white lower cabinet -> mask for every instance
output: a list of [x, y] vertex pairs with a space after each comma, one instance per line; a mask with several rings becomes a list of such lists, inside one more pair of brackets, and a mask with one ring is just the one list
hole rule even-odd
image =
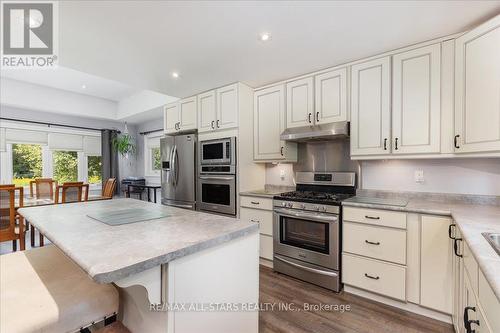
[[260, 242], [260, 257], [269, 260], [273, 260], [273, 202], [271, 198], [266, 198], [241, 195], [240, 198], [240, 219], [246, 221], [257, 223], [259, 224]]

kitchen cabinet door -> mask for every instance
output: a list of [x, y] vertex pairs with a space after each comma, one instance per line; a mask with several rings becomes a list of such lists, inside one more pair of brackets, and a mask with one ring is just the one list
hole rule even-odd
[[297, 161], [297, 154], [296, 143], [281, 141], [280, 136], [285, 128], [285, 89], [284, 85], [279, 85], [260, 90], [254, 92], [254, 160], [259, 161], [277, 161], [282, 160], [293, 161]]
[[177, 128], [177, 124], [179, 121], [179, 104], [180, 103], [177, 102], [166, 105], [164, 108], [164, 131], [166, 134], [176, 132]]
[[500, 15], [456, 39], [455, 46], [455, 142], [455, 153], [500, 151], [500, 23]]
[[420, 305], [445, 313], [452, 314], [452, 287], [453, 283], [452, 276], [452, 256], [450, 240], [448, 236], [448, 229], [451, 222], [450, 218], [422, 215], [421, 220], [421, 241], [420, 300]]
[[440, 137], [441, 133], [440, 126], [441, 111], [440, 104], [441, 78], [441, 44], [436, 44], [393, 55], [393, 61], [392, 122], [393, 154], [400, 154], [440, 153]]
[[351, 155], [355, 156], [364, 155], [373, 155], [390, 154], [391, 150], [391, 125], [390, 92], [391, 87], [390, 76], [390, 57], [383, 57], [351, 66]]
[[238, 127], [238, 84], [233, 84], [216, 90], [217, 101], [216, 102], [217, 116], [215, 125], [216, 129], [226, 129]]
[[187, 130], [196, 129], [197, 123], [197, 100], [196, 96], [192, 96], [194, 97], [187, 98], [180, 101], [179, 106], [179, 121], [178, 130]]
[[216, 95], [215, 90], [212, 90], [199, 95], [198, 96], [198, 132], [206, 132], [211, 131], [215, 129], [216, 117]]
[[313, 82], [313, 78], [311, 77], [306, 78], [293, 81], [286, 84], [287, 103], [286, 104], [286, 127], [289, 128], [305, 126], [314, 124], [314, 105]]
[[333, 71], [318, 75], [315, 78], [315, 124], [323, 124], [347, 120], [347, 68], [342, 68]]

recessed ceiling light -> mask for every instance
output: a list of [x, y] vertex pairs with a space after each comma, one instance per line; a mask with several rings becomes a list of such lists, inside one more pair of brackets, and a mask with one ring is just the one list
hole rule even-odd
[[86, 85], [84, 83], [81, 87], [82, 89], [86, 89]]
[[179, 78], [179, 73], [175, 72], [171, 72], [173, 73], [171, 74], [173, 78]]
[[259, 38], [260, 38], [261, 41], [266, 41], [270, 40], [271, 36], [269, 33], [262, 33]]

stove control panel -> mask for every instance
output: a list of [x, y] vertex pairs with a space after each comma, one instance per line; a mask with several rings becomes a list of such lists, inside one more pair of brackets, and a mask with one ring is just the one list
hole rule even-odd
[[278, 200], [274, 200], [274, 207], [278, 207], [301, 210], [311, 211], [327, 213], [335, 214], [339, 214], [340, 210], [339, 206], [308, 203], [294, 201]]

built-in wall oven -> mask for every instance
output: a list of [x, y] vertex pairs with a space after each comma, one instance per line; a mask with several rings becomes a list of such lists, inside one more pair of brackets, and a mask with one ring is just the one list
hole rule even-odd
[[236, 215], [236, 138], [232, 137], [223, 139], [200, 141], [200, 161], [198, 181], [198, 208], [199, 210], [231, 215]]

